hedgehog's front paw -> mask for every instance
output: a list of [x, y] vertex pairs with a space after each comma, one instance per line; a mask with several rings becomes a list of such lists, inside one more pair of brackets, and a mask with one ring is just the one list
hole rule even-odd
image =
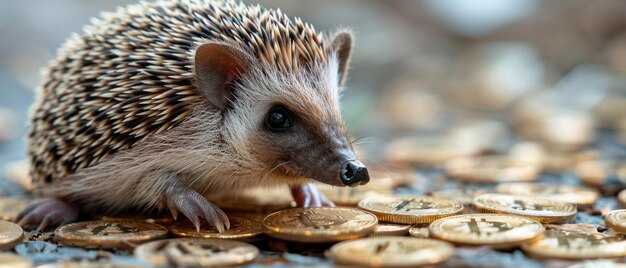
[[29, 203], [17, 216], [15, 220], [21, 227], [30, 224], [39, 224], [37, 230], [42, 230], [50, 226], [59, 225], [63, 225], [74, 221], [78, 218], [79, 210], [76, 205], [66, 202], [56, 198], [44, 198], [40, 199], [37, 199]]
[[310, 184], [305, 183], [290, 187], [292, 195], [298, 206], [305, 207], [335, 206], [335, 204], [331, 201], [314, 186]]
[[186, 216], [193, 224], [199, 233], [200, 230], [200, 218], [203, 218], [215, 226], [217, 230], [221, 233], [230, 228], [230, 223], [226, 214], [218, 207], [214, 204], [210, 202], [194, 190], [178, 185], [180, 187], [170, 187], [166, 192], [166, 202], [175, 220], [177, 217], [179, 212]]

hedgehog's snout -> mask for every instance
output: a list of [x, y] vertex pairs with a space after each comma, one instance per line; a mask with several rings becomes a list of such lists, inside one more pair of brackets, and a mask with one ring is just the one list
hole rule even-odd
[[369, 179], [369, 174], [367, 169], [360, 161], [356, 160], [351, 160], [344, 162], [341, 167], [339, 173], [340, 178], [343, 183], [348, 186], [355, 187], [353, 186], [363, 185], [369, 182], [370, 178]]

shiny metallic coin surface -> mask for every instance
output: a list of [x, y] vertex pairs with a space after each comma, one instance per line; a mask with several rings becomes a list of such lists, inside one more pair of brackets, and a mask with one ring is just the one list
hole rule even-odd
[[477, 211], [485, 213], [501, 213], [518, 215], [528, 217], [543, 223], [566, 223], [574, 220], [577, 210], [575, 205], [569, 203], [557, 202], [535, 197], [528, 197], [503, 194], [485, 194], [475, 198], [472, 204]]
[[454, 249], [452, 245], [446, 242], [430, 239], [424, 239], [409, 237], [371, 237], [341, 242], [335, 245], [330, 248], [330, 256], [339, 263], [347, 265], [352, 265], [378, 267], [411, 267], [436, 264], [446, 260], [454, 255]]
[[542, 183], [505, 183], [503, 184], [499, 184], [496, 188], [496, 192], [506, 194], [526, 196], [537, 196], [546, 199], [559, 202], [566, 202], [575, 204], [579, 207], [589, 207], [593, 205], [600, 196], [597, 190], [586, 187], [554, 184]]
[[479, 196], [479, 195], [487, 193], [485, 190], [472, 188], [460, 188], [455, 189], [445, 190], [433, 192], [432, 191], [431, 195], [436, 197], [449, 199], [458, 201], [462, 203], [466, 206], [471, 205], [471, 204], [475, 197]]
[[12, 222], [0, 220], [0, 249], [7, 249], [12, 247], [23, 239], [24, 235], [23, 229], [18, 225]]
[[263, 221], [263, 226], [267, 234], [280, 239], [301, 242], [326, 242], [339, 241], [361, 237], [368, 235], [375, 230], [378, 222], [377, 218], [372, 214], [355, 208], [335, 207], [320, 207], [318, 208], [297, 208], [280, 211], [268, 215]]
[[615, 210], [608, 213], [605, 217], [605, 222], [607, 226], [617, 232], [622, 233], [626, 233], [626, 209], [623, 209], [619, 210]]
[[409, 230], [409, 235], [414, 237], [423, 238], [429, 238], [429, 228], [426, 226], [414, 225], [416, 226], [412, 226]]
[[537, 238], [543, 233], [544, 227], [538, 222], [528, 218], [519, 216], [502, 214], [466, 214], [444, 218], [434, 222], [429, 225], [429, 233], [431, 237], [461, 245], [508, 247], [532, 240]]
[[0, 253], [0, 268], [29, 268], [33, 267], [33, 265], [32, 261], [16, 254], [8, 253]]
[[461, 202], [448, 199], [426, 196], [382, 196], [366, 198], [359, 203], [359, 207], [376, 215], [380, 221], [387, 222], [408, 224], [421, 223], [429, 223], [440, 218], [458, 214], [462, 212], [464, 207]]
[[543, 237], [539, 240], [527, 243], [522, 246], [523, 251], [530, 256], [536, 258], [553, 258], [577, 260], [587, 259], [614, 258], [622, 257], [626, 256], [626, 242], [616, 237], [598, 233], [593, 233], [573, 232], [561, 230], [546, 230]]
[[369, 235], [370, 237], [387, 236], [402, 236], [406, 235], [411, 227], [411, 225], [400, 224], [386, 223], [379, 223], [374, 232]]
[[55, 232], [56, 241], [60, 244], [70, 246], [75, 246], [87, 248], [122, 248], [166, 237], [168, 233], [167, 229], [161, 225], [137, 221], [107, 221], [101, 220], [99, 221], [91, 221], [72, 223], [58, 228]]
[[245, 217], [229, 216], [230, 224], [230, 229], [226, 229], [224, 233], [219, 233], [217, 229], [212, 225], [205, 221], [201, 221], [200, 232], [197, 232], [196, 228], [188, 219], [180, 219], [169, 227], [170, 231], [175, 235], [181, 237], [208, 238], [223, 239], [236, 240], [246, 242], [252, 242], [258, 239], [263, 233], [262, 224], [253, 219], [243, 218]]
[[258, 248], [249, 244], [237, 241], [214, 239], [188, 238], [178, 238], [174, 239], [159, 240], [140, 245], [134, 251], [134, 255], [139, 258], [147, 260], [153, 265], [157, 266], [172, 265], [176, 267], [192, 267], [225, 266], [242, 265], [250, 262], [257, 258], [260, 252]]

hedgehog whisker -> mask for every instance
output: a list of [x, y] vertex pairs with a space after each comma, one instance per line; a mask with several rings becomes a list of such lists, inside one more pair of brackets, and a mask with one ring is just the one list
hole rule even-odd
[[275, 166], [270, 170], [262, 177], [261, 181], [265, 182], [265, 181], [273, 171], [274, 171], [278, 168], [285, 165], [290, 163], [290, 161], [287, 161], [280, 163]]
[[380, 145], [380, 143], [375, 137], [369, 136], [363, 136], [351, 141], [350, 143], [353, 145], [366, 144], [376, 144]]

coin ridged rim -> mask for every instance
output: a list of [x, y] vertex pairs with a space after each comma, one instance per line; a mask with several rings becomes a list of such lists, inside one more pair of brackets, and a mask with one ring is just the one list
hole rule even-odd
[[622, 233], [626, 233], [626, 220], [621, 221], [621, 225], [620, 223], [620, 219], [616, 217], [621, 214], [626, 214], [626, 209], [620, 209], [618, 210], [614, 210], [609, 212], [605, 217], [605, 222], [607, 226], [617, 232]]
[[[514, 215], [504, 214], [478, 213], [480, 214], [467, 214], [452, 216], [435, 221], [428, 226], [429, 232], [429, 236], [435, 238], [459, 245], [480, 246], [493, 246], [506, 247], [523, 243], [535, 240], [540, 237], [544, 230], [543, 225], [537, 221], [526, 217]], [[494, 218], [502, 218], [505, 223], [515, 217], [517, 220], [526, 222], [529, 224], [533, 224], [540, 228], [525, 237], [515, 239], [509, 238], [508, 239], [504, 238], [490, 241], [486, 241], [478, 239], [460, 239], [457, 237], [453, 237], [445, 231], [441, 229], [441, 225], [457, 219], [482, 218], [487, 218], [485, 217]]]
[[[464, 209], [462, 202], [450, 199], [430, 196], [379, 196], [377, 197], [370, 197], [359, 202], [358, 207], [372, 213], [378, 217], [379, 221], [385, 222], [405, 224], [411, 224], [430, 223], [436, 220], [454, 215], [457, 215], [462, 213]], [[384, 201], [393, 202], [407, 199], [419, 199], [423, 201], [427, 201], [433, 203], [449, 202], [453, 208], [442, 209], [436, 212], [420, 214], [393, 212], [377, 209], [371, 206], [372, 203], [383, 203]], [[382, 199], [388, 199], [386, 200], [381, 200]]]
[[[258, 227], [254, 227], [254, 221], [243, 217], [235, 216], [228, 216], [231, 223], [231, 228], [223, 233], [215, 232], [208, 232], [202, 229], [197, 233], [194, 225], [190, 222], [188, 220], [175, 222], [169, 225], [169, 229], [172, 234], [178, 237], [214, 239], [218, 239], [235, 240], [243, 242], [256, 242], [263, 239], [263, 229], [260, 223]], [[236, 220], [241, 222], [240, 226], [234, 227], [232, 224]], [[231, 233], [236, 228], [240, 228], [237, 231], [242, 233]], [[181, 227], [189, 227], [189, 230], [184, 229]]]
[[[524, 195], [535, 196], [554, 201], [563, 202], [554, 198], [558, 196], [570, 194], [576, 196], [576, 202], [568, 202], [576, 204], [579, 208], [593, 206], [599, 197], [600, 195], [597, 191], [591, 188], [571, 185], [562, 185], [550, 183], [524, 182], [510, 182], [508, 183], [503, 183], [498, 185], [495, 189], [497, 193], [517, 195]], [[559, 188], [563, 188], [571, 190], [570, 192], [559, 192], [545, 195], [545, 194], [534, 192], [530, 190], [525, 193], [517, 193], [508, 189], [514, 188], [514, 186], [531, 189], [550, 187]], [[585, 193], [587, 194], [580, 194]]]
[[[87, 248], [105, 248], [128, 247], [128, 243], [138, 244], [167, 237], [169, 232], [167, 228], [161, 225], [153, 223], [149, 223], [141, 221], [129, 221], [107, 220], [95, 220], [93, 221], [87, 221], [71, 223], [60, 227], [55, 230], [55, 240], [60, 244], [68, 246], [75, 246]], [[151, 228], [154, 232], [159, 232], [152, 235], [145, 234], [140, 236], [115, 239], [95, 239], [96, 236], [90, 237], [75, 235], [73, 233], [78, 227], [93, 224], [101, 224], [103, 223], [118, 223], [140, 225]]]
[[240, 241], [232, 240], [197, 238], [171, 238], [173, 239], [156, 240], [140, 245], [134, 249], [133, 254], [136, 257], [140, 259], [146, 260], [154, 265], [166, 265], [167, 261], [164, 256], [164, 260], [160, 260], [160, 256], [155, 253], [155, 249], [162, 247], [165, 243], [178, 242], [191, 242], [189, 241], [197, 242], [201, 244], [224, 245], [224, 244], [233, 246], [250, 248], [253, 252], [251, 257], [246, 256], [242, 256], [234, 261], [223, 263], [219, 263], [207, 264], [213, 266], [221, 266], [242, 265], [247, 264], [255, 260], [260, 255], [260, 251], [256, 246], [246, 243]]
[[[575, 219], [577, 208], [575, 204], [560, 202], [539, 198], [505, 194], [497, 194], [492, 193], [481, 195], [475, 198], [472, 204], [475, 210], [484, 213], [493, 213], [517, 215], [527, 217], [543, 223], [564, 223], [573, 221]], [[497, 207], [487, 202], [500, 198], [513, 198], [539, 204], [558, 206], [563, 206], [565, 210], [561, 211], [552, 210], [548, 211], [536, 210], [518, 210], [499, 203]]]
[[[360, 239], [340, 242], [334, 245], [329, 249], [330, 255], [336, 262], [347, 265], [369, 266], [378, 267], [413, 267], [425, 265], [433, 265], [445, 261], [454, 255], [454, 246], [448, 242], [425, 238], [405, 237], [369, 237]], [[378, 241], [389, 242], [395, 241], [401, 243], [417, 245], [421, 247], [425, 247], [428, 251], [433, 253], [425, 257], [416, 258], [410, 259], [410, 255], [398, 254], [396, 258], [385, 260], [379, 257], [373, 255], [365, 257], [361, 254], [350, 254], [351, 251], [345, 253], [341, 251], [350, 248], [362, 248], [369, 243], [377, 243]]]
[[[403, 236], [409, 233], [410, 228], [411, 229], [412, 225], [408, 225], [391, 223], [379, 223], [375, 230], [368, 236], [370, 237], [374, 237], [395, 236]], [[379, 228], [384, 226], [388, 226], [392, 230], [379, 230]]]
[[[586, 247], [582, 250], [571, 252], [563, 252], [560, 247], [537, 246], [545, 239], [555, 239], [553, 238], [543, 238], [532, 242], [523, 244], [522, 244], [521, 248], [530, 257], [538, 259], [553, 259], [578, 260], [590, 259], [611, 258], [617, 258], [626, 256], [626, 241], [616, 241], [609, 244], [603, 244], [600, 246], [595, 246], [600, 249], [592, 250], [593, 246]], [[592, 235], [599, 235], [607, 237], [611, 237], [607, 235], [599, 233], [595, 233]]]
[[0, 240], [0, 249], [8, 249], [19, 243], [24, 237], [24, 232], [22, 228], [18, 225], [12, 222], [0, 220], [0, 231], [4, 234], [10, 234], [13, 236], [9, 236]]
[[[300, 242], [312, 242], [316, 243], [340, 241], [358, 238], [366, 236], [370, 234], [376, 229], [378, 222], [377, 218], [374, 214], [356, 208], [342, 207], [319, 207], [315, 208], [294, 208], [271, 213], [265, 217], [262, 224], [267, 235], [284, 240]], [[315, 231], [307, 230], [303, 230], [303, 228], [277, 226], [271, 223], [274, 219], [291, 212], [296, 211], [302, 211], [305, 210], [341, 210], [355, 212], [371, 218], [371, 222], [369, 224], [354, 228], [343, 230], [334, 230], [330, 231], [320, 230]]]

